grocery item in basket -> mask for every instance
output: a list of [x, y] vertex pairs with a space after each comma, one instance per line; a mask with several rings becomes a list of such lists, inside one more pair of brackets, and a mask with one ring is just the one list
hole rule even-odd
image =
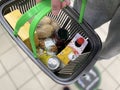
[[54, 20], [47, 16], [43, 17], [43, 18], [39, 23], [37, 27], [37, 31], [36, 29], [37, 33], [39, 39], [43, 38], [47, 38], [51, 37], [54, 31], [59, 29], [59, 27], [58, 23]]
[[[27, 22], [20, 28], [20, 31], [18, 33], [19, 36], [26, 45], [28, 48], [32, 50], [29, 38], [29, 30], [30, 24], [31, 23]], [[22, 15], [20, 11], [20, 10], [17, 9], [9, 13], [4, 16], [7, 21], [13, 29], [14, 30], [17, 22]], [[37, 47], [39, 45], [39, 41], [37, 36], [36, 33], [35, 31], [35, 43]]]
[[53, 26], [55, 30], [58, 30], [60, 27], [58, 23], [54, 20], [52, 19], [51, 25]]
[[58, 73], [61, 74], [65, 75], [69, 75], [73, 74], [74, 71], [75, 73], [75, 68], [79, 62], [79, 60], [74, 60], [76, 61], [70, 61], [69, 64], [68, 64], [61, 69]]
[[66, 49], [64, 49], [57, 55], [58, 57], [65, 65], [68, 64], [69, 61], [74, 61], [78, 56], [79, 58], [79, 56], [83, 51], [87, 45], [88, 43], [88, 41], [82, 36], [78, 33], [77, 33], [67, 46], [64, 48]]
[[44, 53], [38, 55], [39, 59], [51, 70], [54, 71], [58, 71], [60, 69], [61, 63], [59, 59], [55, 56], [48, 55], [45, 51]]
[[39, 39], [43, 38], [47, 38], [51, 37], [54, 31], [54, 29], [52, 25], [48, 24], [43, 24], [45, 25], [41, 25], [39, 28], [38, 26], [36, 31]]
[[53, 37], [56, 43], [56, 45], [59, 51], [58, 52], [62, 50], [64, 47], [65, 49], [65, 41], [67, 40], [68, 36], [68, 31], [65, 29], [61, 28], [57, 30], [54, 32], [52, 39]]
[[47, 24], [49, 24], [53, 21], [52, 20], [50, 17], [46, 16], [44, 16], [41, 20], [39, 24], [38, 23], [39, 26]]
[[46, 39], [41, 39], [39, 40], [40, 48], [46, 51], [47, 54], [52, 55], [56, 55], [58, 51], [56, 44], [55, 46], [55, 42], [52, 38], [48, 38]]
[[90, 52], [85, 52], [87, 53], [83, 53], [79, 56], [80, 57], [75, 59], [77, 60], [71, 61], [58, 72], [60, 74], [66, 75], [70, 75], [77, 71], [83, 64], [84, 61], [85, 63], [85, 61], [88, 56]]

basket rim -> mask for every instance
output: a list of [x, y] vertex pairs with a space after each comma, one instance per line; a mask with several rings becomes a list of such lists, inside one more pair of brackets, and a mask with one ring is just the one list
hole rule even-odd
[[[31, 54], [29, 49], [28, 51], [28, 48], [22, 43], [19, 42], [22, 41], [18, 38], [14, 37], [12, 30], [12, 29], [7, 22], [3, 16], [4, 11], [6, 7], [8, 7], [11, 3], [16, 2], [18, 2], [14, 0], [10, 0], [8, 1], [4, 4], [1, 6], [0, 7], [0, 17], [1, 21], [0, 21], [10, 35], [13, 39], [20, 47], [26, 54], [27, 52], [27, 54], [36, 65], [50, 77], [56, 82], [62, 84], [70, 84], [76, 81], [78, 77], [84, 73], [83, 71], [88, 71], [91, 65], [95, 63], [96, 61], [95, 59], [93, 60], [88, 64], [86, 66], [80, 73], [80, 71], [74, 74], [76, 74], [77, 75], [73, 75], [68, 78], [64, 79], [59, 77], [54, 74], [49, 70], [48, 70], [40, 61], [38, 65], [38, 61], [40, 60], [34, 58], [32, 55], [32, 52]], [[90, 38], [95, 39], [91, 42], [93, 42], [93, 46], [94, 50], [90, 53], [95, 54], [97, 55], [98, 54], [100, 50], [102, 45], [101, 42], [100, 38], [99, 37], [95, 32], [95, 30], [94, 32], [92, 28], [84, 19], [83, 22], [81, 25], [82, 28], [84, 28], [86, 33], [88, 34], [92, 33], [91, 34], [92, 37]], [[77, 23], [77, 19], [79, 16], [79, 14], [77, 13], [69, 7], [66, 8], [62, 10], [64, 10], [64, 11], [70, 14], [71, 12], [69, 11], [72, 11], [72, 15], [69, 17], [73, 18]], [[95, 58], [95, 56], [93, 57], [94, 56], [90, 56], [91, 54], [89, 56], [89, 58]], [[93, 52], [96, 51], [98, 52]], [[88, 29], [89, 27], [89, 31]]]

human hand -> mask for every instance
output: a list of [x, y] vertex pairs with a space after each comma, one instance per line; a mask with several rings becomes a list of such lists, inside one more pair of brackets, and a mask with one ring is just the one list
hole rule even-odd
[[64, 0], [62, 3], [61, 0], [51, 0], [52, 8], [52, 14], [57, 15], [59, 13], [60, 9], [61, 9], [69, 5], [70, 5], [70, 0]]
[[[63, 2], [60, 1], [62, 0], [51, 0], [52, 10], [52, 14], [57, 15], [59, 13], [60, 9], [61, 9], [69, 5], [70, 5], [70, 0], [63, 0]], [[36, 0], [37, 3], [41, 1], [42, 0]]]
[[38, 3], [42, 0], [36, 0], [36, 3]]

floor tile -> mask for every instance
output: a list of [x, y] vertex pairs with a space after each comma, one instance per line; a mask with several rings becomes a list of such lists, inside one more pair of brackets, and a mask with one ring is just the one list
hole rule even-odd
[[1, 24], [0, 22], [0, 36], [4, 33], [4, 29], [2, 25]]
[[98, 60], [95, 65], [101, 74], [104, 70], [104, 68]]
[[71, 90], [81, 90], [74, 84], [69, 85], [67, 86], [70, 87]]
[[107, 35], [103, 30], [102, 28], [99, 28], [95, 29], [96, 32], [100, 38], [102, 42], [104, 42], [107, 36]]
[[[52, 90], [63, 90], [63, 89], [65, 86], [64, 85], [56, 84], [55, 87], [52, 88]], [[70, 90], [81, 90], [76, 86], [78, 85], [72, 84], [70, 85], [68, 85], [66, 86], [70, 88]]]
[[51, 90], [51, 89], [56, 83], [45, 74], [42, 72], [41, 73], [37, 75], [37, 79], [38, 78], [42, 85], [45, 89], [46, 90]]
[[14, 47], [10, 49], [8, 50], [10, 51], [8, 51], [0, 57], [1, 61], [5, 67], [8, 71], [12, 68], [18, 64], [23, 61], [23, 57], [19, 54], [15, 48]]
[[16, 48], [19, 53], [25, 58], [27, 58], [28, 57], [26, 53], [17, 45], [16, 44]]
[[109, 59], [103, 59], [99, 61], [102, 65], [105, 69], [106, 68], [110, 66], [115, 60], [116, 62], [117, 57], [116, 56]]
[[52, 90], [63, 90], [64, 85], [63, 87], [63, 85], [56, 84], [55, 87], [52, 88]]
[[117, 60], [107, 69], [108, 71], [119, 83], [120, 85], [120, 61], [118, 60]]
[[101, 82], [99, 87], [98, 90], [115, 90], [118, 86], [118, 85], [111, 77], [107, 72], [103, 72], [103, 74], [101, 76]]
[[5, 71], [2, 65], [1, 64], [0, 62], [0, 76], [4, 74], [5, 72]]
[[15, 68], [9, 73], [11, 77], [17, 86], [18, 87], [22, 85], [23, 84], [33, 76], [33, 74], [29, 68], [27, 67], [26, 63], [23, 63], [21, 64]]
[[16, 90], [15, 86], [13, 84], [10, 79], [6, 74], [5, 77], [4, 75], [1, 79], [0, 77], [0, 90]]
[[27, 58], [26, 61], [34, 73], [35, 74], [36, 74], [42, 70], [29, 58]]
[[104, 32], [108, 33], [110, 21], [107, 22], [100, 27], [100, 29], [101, 27], [103, 31], [104, 29]]
[[120, 85], [119, 87], [115, 90], [120, 90]]
[[10, 47], [11, 49], [12, 45], [12, 44], [6, 36], [7, 35], [2, 35], [0, 38], [0, 43], [1, 41], [0, 48], [0, 57], [2, 54], [3, 53], [6, 51], [7, 52]]
[[43, 88], [36, 79], [37, 78], [34, 78], [27, 83], [21, 88], [18, 90], [45, 90]]
[[119, 53], [116, 57], [118, 58], [119, 61], [120, 59], [120, 55]]

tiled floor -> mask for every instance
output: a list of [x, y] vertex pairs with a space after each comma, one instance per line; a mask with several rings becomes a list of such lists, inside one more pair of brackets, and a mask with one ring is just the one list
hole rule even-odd
[[[62, 90], [63, 85], [60, 85], [51, 80], [48, 76], [43, 73], [27, 56], [14, 42], [7, 33], [0, 23], [0, 90]], [[120, 55], [118, 55], [108, 60], [97, 61], [96, 66], [98, 68], [102, 78], [101, 83], [98, 89], [101, 90], [120, 90], [120, 68]], [[99, 34], [103, 42], [105, 40], [109, 23], [109, 22], [95, 30], [99, 33]], [[79, 90], [79, 88], [74, 84], [70, 85], [71, 90]]]

